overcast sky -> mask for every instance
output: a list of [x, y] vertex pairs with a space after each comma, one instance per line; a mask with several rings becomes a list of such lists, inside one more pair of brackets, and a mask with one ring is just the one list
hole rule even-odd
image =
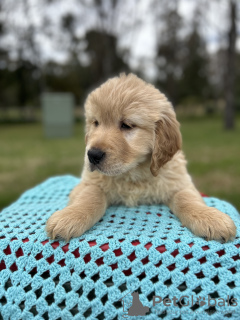
[[[22, 29], [29, 27], [29, 22], [38, 30], [42, 24], [44, 15], [51, 23], [47, 24], [47, 29], [51, 36], [46, 36], [43, 32], [38, 32], [36, 40], [39, 49], [42, 61], [51, 60], [63, 61], [67, 58], [66, 53], [67, 39], [63, 38], [60, 32], [60, 18], [67, 13], [72, 13], [78, 17], [77, 34], [82, 37], [86, 29], [96, 25], [96, 11], [91, 8], [91, 0], [86, 1], [90, 7], [83, 6], [79, 0], [64, 0], [52, 1], [51, 5], [46, 6], [42, 6], [43, 0], [0, 0], [4, 9], [2, 13], [0, 11], [0, 18], [7, 27], [8, 32], [6, 37], [1, 40], [0, 47], [9, 47], [13, 57], [16, 56], [16, 46], [21, 40], [21, 34], [16, 39], [16, 34]], [[145, 70], [150, 77], [154, 76], [154, 65], [153, 60], [155, 56], [157, 40], [156, 24], [153, 12], [154, 8], [153, 3], [154, 0], [121, 0], [115, 27], [120, 37], [119, 42], [120, 47], [126, 47], [130, 48], [130, 63], [132, 67], [137, 67], [140, 61], [144, 61]], [[204, 21], [201, 27], [201, 31], [207, 43], [208, 50], [212, 52], [216, 51], [220, 45], [224, 44], [226, 32], [228, 25], [228, 0], [213, 0], [209, 1], [203, 0], [179, 0], [179, 12], [183, 18], [187, 29], [188, 24], [190, 25], [195, 7], [199, 2], [203, 3]], [[23, 6], [26, 1], [30, 4], [28, 10]], [[62, 46], [56, 46], [56, 39], [62, 42]], [[240, 40], [238, 36], [237, 47], [240, 50]], [[136, 22], [140, 22], [137, 27], [133, 27]], [[106, 0], [104, 3], [107, 7], [109, 2]], [[239, 3], [238, 13], [240, 17], [240, 5]], [[163, 1], [159, 0], [158, 4]], [[240, 28], [238, 25], [239, 31], [240, 35]]]

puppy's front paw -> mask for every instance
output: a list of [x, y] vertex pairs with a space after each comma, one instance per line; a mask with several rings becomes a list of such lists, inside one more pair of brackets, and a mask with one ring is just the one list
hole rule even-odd
[[62, 210], [58, 211], [57, 211], [49, 218], [46, 224], [46, 231], [48, 235], [51, 239], [56, 239], [54, 238], [59, 237], [67, 241], [68, 241], [73, 237], [77, 237], [81, 235], [87, 230], [86, 223], [86, 222], [83, 215], [79, 214], [79, 212], [76, 212], [76, 209], [69, 207], [67, 207]]
[[195, 235], [199, 236], [204, 237], [208, 240], [215, 240], [227, 242], [229, 240], [233, 240], [236, 235], [236, 227], [232, 219], [226, 214], [214, 208], [206, 208], [199, 214], [192, 219], [189, 225], [189, 227]]

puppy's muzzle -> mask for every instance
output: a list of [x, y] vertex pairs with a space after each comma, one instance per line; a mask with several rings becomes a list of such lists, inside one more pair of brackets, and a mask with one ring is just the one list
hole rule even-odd
[[96, 148], [93, 148], [89, 150], [87, 154], [89, 159], [90, 163], [96, 165], [100, 163], [104, 158], [106, 153], [101, 150]]

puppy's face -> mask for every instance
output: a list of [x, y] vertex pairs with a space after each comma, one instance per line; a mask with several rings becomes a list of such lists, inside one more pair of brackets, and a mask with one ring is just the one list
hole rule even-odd
[[176, 121], [175, 114], [170, 104], [165, 97], [157, 89], [131, 74], [127, 76], [122, 75], [118, 78], [110, 79], [99, 88], [92, 92], [87, 99], [85, 107], [86, 119], [86, 146], [85, 163], [90, 171], [97, 170], [103, 174], [112, 176], [119, 175], [128, 171], [147, 159], [151, 157], [151, 162], [150, 169], [153, 175], [157, 175], [160, 167], [169, 160], [180, 147], [181, 139], [178, 122]]

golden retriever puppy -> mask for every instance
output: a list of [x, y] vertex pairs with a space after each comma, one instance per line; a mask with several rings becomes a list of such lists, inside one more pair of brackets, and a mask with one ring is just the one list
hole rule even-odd
[[115, 204], [123, 204], [127, 206], [136, 206], [140, 204], [166, 204], [180, 220], [182, 224], [188, 228], [197, 236], [223, 241], [227, 241], [235, 236], [236, 228], [232, 220], [229, 216], [215, 208], [207, 207], [199, 193], [196, 189], [186, 168], [186, 161], [181, 148], [181, 135], [175, 113], [171, 104], [163, 94], [153, 86], [145, 82], [132, 74], [127, 75], [123, 74], [118, 77], [112, 78], [91, 93], [88, 97], [85, 105], [86, 127], [86, 144], [85, 161], [81, 183], [74, 188], [70, 195], [69, 205], [62, 210], [55, 212], [47, 222], [46, 229], [50, 238], [60, 237], [68, 241], [72, 237], [78, 237], [100, 220], [108, 206]]

